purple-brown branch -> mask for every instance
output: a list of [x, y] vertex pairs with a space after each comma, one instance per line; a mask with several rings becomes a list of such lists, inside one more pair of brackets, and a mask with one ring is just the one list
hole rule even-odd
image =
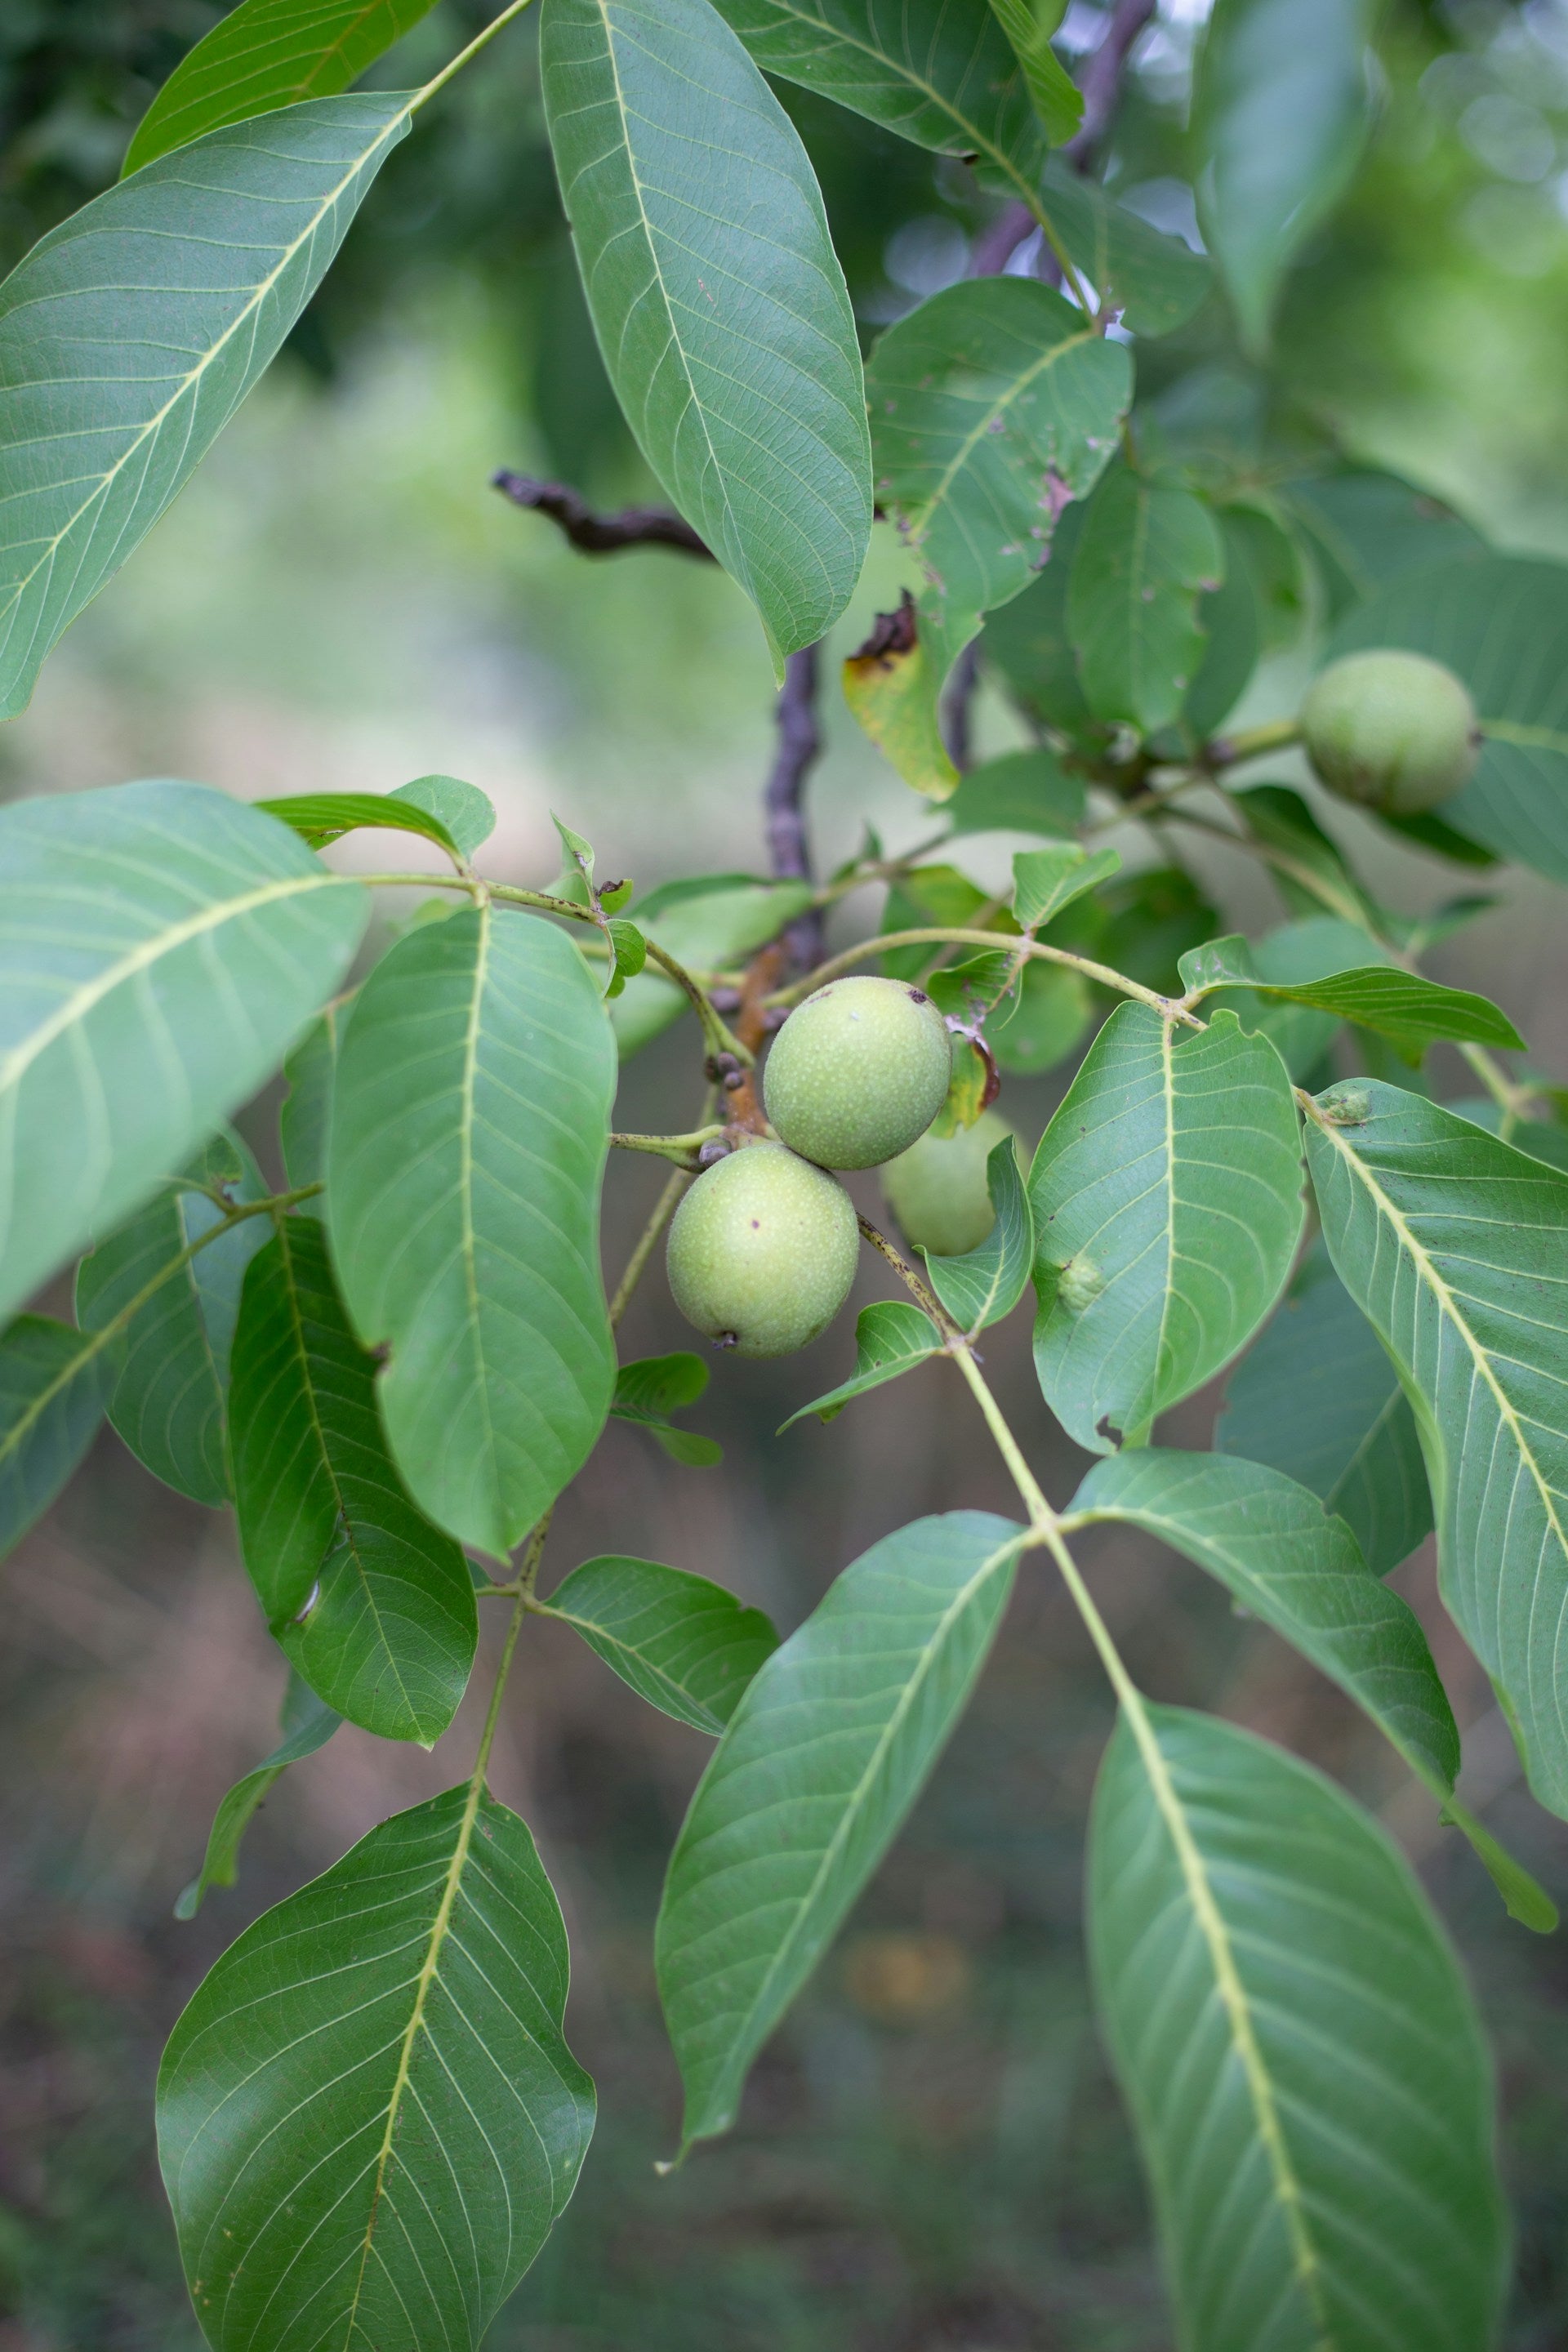
[[[764, 822], [771, 872], [780, 880], [813, 878], [803, 802], [805, 781], [822, 749], [816, 709], [818, 647], [813, 645], [789, 655], [775, 712], [777, 747], [764, 791]], [[823, 959], [823, 910], [812, 908], [789, 927], [784, 937], [793, 966], [807, 971]]]
[[604, 555], [639, 546], [662, 545], [703, 561], [716, 561], [707, 544], [684, 519], [670, 509], [652, 507], [630, 507], [610, 515], [596, 514], [574, 488], [502, 469], [492, 475], [491, 485], [519, 507], [539, 512], [553, 522], [574, 549], [589, 555]]

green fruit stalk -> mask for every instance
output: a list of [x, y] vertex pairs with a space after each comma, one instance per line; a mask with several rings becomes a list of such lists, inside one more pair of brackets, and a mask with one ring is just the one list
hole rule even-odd
[[991, 1232], [995, 1215], [988, 1191], [986, 1164], [991, 1150], [1014, 1133], [1007, 1122], [994, 1111], [987, 1110], [971, 1126], [947, 1138], [927, 1133], [882, 1169], [880, 1189], [907, 1242], [938, 1255], [960, 1255], [978, 1246]]
[[759, 1141], [734, 1151], [700, 1175], [684, 1197], [671, 1223], [666, 1262], [672, 1295], [683, 1317], [701, 1333], [745, 1358], [770, 1359], [795, 1352], [818, 1336], [842, 1307], [855, 1276], [859, 1238], [856, 1213], [848, 1196], [834, 1178], [777, 1142]]
[[1473, 774], [1481, 740], [1475, 708], [1463, 683], [1443, 666], [1414, 652], [1378, 650], [1347, 656], [1326, 667], [1310, 688], [1300, 713], [1302, 739], [1312, 767], [1324, 785], [1337, 795], [1391, 815], [1416, 814], [1454, 796]]
[[849, 1170], [881, 1164], [905, 1150], [928, 1128], [946, 1099], [951, 1079], [952, 1048], [944, 1020], [930, 998], [911, 984], [879, 977], [858, 976], [835, 980], [805, 999], [787, 1019], [772, 1045], [763, 1076], [766, 1113], [776, 1133], [792, 1150], [823, 1167]]

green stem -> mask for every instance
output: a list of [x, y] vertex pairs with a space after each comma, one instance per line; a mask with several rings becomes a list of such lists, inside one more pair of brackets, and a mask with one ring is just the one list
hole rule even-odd
[[724, 1133], [723, 1125], [712, 1124], [685, 1135], [658, 1136], [612, 1130], [609, 1139], [613, 1147], [675, 1160], [690, 1174], [697, 1171], [688, 1165], [689, 1155], [697, 1152], [704, 1143], [721, 1138]]
[[1264, 723], [1231, 735], [1216, 738], [1204, 747], [1204, 766], [1219, 769], [1245, 762], [1277, 751], [1293, 746], [1300, 740], [1300, 721], [1295, 718]]
[[888, 1238], [865, 1215], [858, 1215], [858, 1223], [862, 1236], [894, 1269], [918, 1304], [943, 1333], [947, 1342], [957, 1349], [964, 1344], [963, 1333], [921, 1277]]
[[906, 945], [946, 942], [980, 947], [994, 951], [1021, 953], [1026, 960], [1043, 960], [1076, 970], [1085, 977], [1142, 1003], [1166, 1017], [1178, 1017], [1194, 1026], [1202, 1026], [1170, 1000], [1108, 967], [1047, 942], [1021, 935], [932, 925], [874, 936], [826, 961], [800, 981], [763, 1000], [768, 1006], [791, 1006], [855, 965]]
[[434, 79], [422, 87], [410, 103], [409, 113], [415, 113], [441, 89], [510, 22], [531, 4], [531, 0], [510, 0], [510, 4], [470, 41]]

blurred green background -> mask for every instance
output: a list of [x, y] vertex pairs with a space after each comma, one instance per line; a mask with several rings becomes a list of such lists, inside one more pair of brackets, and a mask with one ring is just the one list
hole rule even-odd
[[[172, 515], [63, 644], [28, 713], [0, 734], [0, 791], [17, 795], [177, 773], [251, 796], [321, 788], [380, 791], [428, 770], [471, 777], [497, 802], [496, 871], [539, 885], [554, 874], [553, 807], [644, 887], [676, 871], [761, 867], [758, 789], [770, 747], [771, 673], [750, 609], [721, 577], [667, 552], [587, 562], [486, 487], [498, 465], [561, 474], [605, 501], [647, 491], [594, 355], [553, 194], [526, 18], [400, 150], [286, 352]], [[490, 2338], [500, 2352], [1155, 2352], [1169, 2341], [1133, 2153], [1089, 2016], [1079, 1926], [1081, 1824], [1110, 1708], [1077, 1621], [1041, 1572], [1028, 1580], [969, 1719], [873, 1892], [759, 2069], [736, 2137], [660, 2180], [679, 2109], [652, 1986], [650, 1932], [662, 1870], [704, 1743], [638, 1705], [554, 1627], [535, 1628], [511, 1688], [492, 1779], [538, 1833], [573, 1930], [573, 2043], [601, 2084], [600, 2137], [574, 2207]], [[0, 2352], [184, 2352], [195, 2346], [151, 2149], [156, 2051], [190, 1987], [237, 1929], [384, 1815], [459, 1778], [477, 1736], [471, 1707], [431, 1756], [344, 1732], [282, 1782], [249, 1835], [243, 1882], [182, 1927], [171, 1916], [224, 1787], [268, 1748], [284, 1675], [256, 1614], [227, 1525], [157, 1487], [109, 1436], [58, 1507], [5, 1568], [0, 1747]], [[1383, 18], [1381, 121], [1361, 180], [1292, 278], [1268, 383], [1241, 365], [1219, 305], [1139, 359], [1145, 383], [1405, 471], [1514, 549], [1568, 552], [1568, 0], [1395, 2]], [[615, 1423], [551, 1538], [558, 1571], [598, 1549], [631, 1549], [716, 1576], [793, 1627], [844, 1563], [887, 1529], [930, 1509], [1011, 1504], [978, 1423], [940, 1365], [776, 1440], [777, 1423], [847, 1369], [847, 1320], [801, 1360], [722, 1367], [694, 1420], [725, 1444], [722, 1471], [678, 1469], [637, 1431]], [[1331, 1691], [1171, 1557], [1114, 1534], [1092, 1556], [1096, 1589], [1135, 1670], [1157, 1696], [1204, 1705], [1295, 1746], [1344, 1778], [1406, 1841], [1468, 1955], [1499, 2050], [1521, 2258], [1510, 2352], [1568, 2347], [1568, 1947], [1509, 1927], [1487, 1883]], [[220, 11], [202, 0], [6, 0], [0, 11], [0, 250], [5, 259], [107, 183], [153, 88]], [[866, 337], [962, 269], [986, 205], [966, 173], [786, 92], [816, 161]], [[1501, 903], [1434, 957], [1434, 970], [1500, 998], [1554, 1076], [1568, 1078], [1568, 940], [1560, 897], [1527, 878], [1488, 879]], [[1110, 171], [1140, 210], [1177, 230], [1193, 223], [1184, 110], [1203, 0], [1168, 0], [1137, 51]], [[1395, 1580], [1426, 1616], [1468, 1740], [1467, 1790], [1559, 1896], [1568, 1899], [1568, 1832], [1529, 1804], [1484, 1678], [1445, 1627], [1425, 1551]], [[825, 869], [875, 824], [897, 846], [930, 828], [925, 814], [855, 734], [832, 688], [811, 817]], [[1053, 1495], [1071, 1490], [1074, 1450], [1046, 1426], [1020, 1316], [992, 1340], [991, 1367]], [[684, 1027], [627, 1067], [624, 1124], [687, 1125], [701, 1082]], [[1390, 901], [1414, 911], [1466, 881], [1333, 813]], [[658, 1185], [657, 1166], [620, 1161], [610, 1174], [606, 1258], [617, 1268]], [[485, 12], [447, 1], [381, 72], [402, 82], [445, 58]], [[1278, 920], [1268, 889], [1221, 850], [1194, 871], [1233, 919]], [[683, 1343], [657, 1271], [627, 1322], [630, 1353]], [[852, 647], [896, 577], [895, 551], [880, 546], [834, 649]], [[1011, 1085], [1004, 1107], [1032, 1138], [1066, 1078]], [[1259, 676], [1247, 717], [1290, 709], [1300, 654]], [[1213, 1394], [1171, 1416], [1172, 1442], [1205, 1443]], [[1101, 12], [1074, 0], [1063, 39], [1089, 47]], [[1004, 870], [1007, 843], [965, 845], [978, 879]], [[987, 696], [982, 743], [1016, 740], [1016, 723]], [[864, 897], [835, 917], [846, 940], [877, 918]], [[269, 1153], [273, 1099], [246, 1122]]]

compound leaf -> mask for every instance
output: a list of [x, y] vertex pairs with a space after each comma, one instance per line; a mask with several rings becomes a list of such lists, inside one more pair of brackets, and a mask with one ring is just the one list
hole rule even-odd
[[312, 2344], [476, 2347], [500, 2304], [536, 2256], [574, 2188], [594, 2121], [593, 2086], [562, 2038], [569, 1959], [561, 1913], [525, 1824], [474, 1782], [383, 1822], [326, 1873], [258, 1920], [217, 1960], [177, 2022], [159, 2072], [159, 2151], [196, 2314], [215, 2352]]
[[[83, 1329], [95, 1332], [118, 1320], [124, 1328], [124, 1353], [109, 1412], [123, 1441], [152, 1473], [195, 1501], [216, 1507], [230, 1499], [226, 1418], [230, 1356], [246, 1268], [271, 1230], [259, 1215], [237, 1223], [189, 1256], [189, 1245], [224, 1222], [221, 1210], [206, 1194], [182, 1186], [166, 1188], [80, 1263], [76, 1282], [77, 1318]], [[222, 1133], [213, 1138], [184, 1172], [195, 1181], [220, 1188], [237, 1204], [264, 1198], [268, 1190], [248, 1150], [236, 1135]]]
[[1308, 1121], [1307, 1154], [1328, 1247], [1345, 1286], [1386, 1347], [1415, 1410], [1436, 1515], [1441, 1589], [1449, 1612], [1508, 1700], [1539, 1801], [1568, 1817], [1568, 1742], [1561, 1706], [1561, 1629], [1568, 1605], [1568, 1393], [1562, 1371], [1568, 1326], [1563, 1270], [1568, 1242], [1568, 1178], [1419, 1097], [1375, 1081], [1358, 1081], [1319, 1097], [1320, 1115]]
[[126, 177], [161, 155], [222, 127], [305, 100], [332, 97], [348, 89], [363, 71], [429, 12], [433, 0], [243, 0], [187, 53], [153, 99], [131, 142], [121, 172]]
[[324, 275], [377, 171], [409, 126], [409, 95], [380, 93], [318, 100], [213, 131], [195, 146], [160, 158], [90, 203], [41, 238], [0, 287], [0, 718], [23, 709], [50, 648], [164, 512], [266, 367]]
[[867, 372], [878, 498], [895, 511], [922, 569], [921, 635], [931, 655], [932, 692], [984, 614], [1023, 591], [1047, 558], [1057, 516], [1097, 482], [1113, 451], [1132, 389], [1128, 349], [1097, 333], [1061, 295], [1030, 278], [998, 277], [962, 281], [931, 298], [881, 336]]
[[1465, 1980], [1422, 1889], [1388, 1837], [1319, 1772], [1230, 1724], [1141, 1701], [1137, 1718], [1122, 1716], [1103, 1764], [1089, 1822], [1089, 1932], [1097, 2003], [1143, 2149], [1183, 2345], [1206, 2352], [1258, 2352], [1260, 2346], [1420, 2346], [1428, 2352], [1482, 2352], [1492, 2342], [1506, 2277], [1507, 2228], [1493, 2155], [1493, 2087], [1484, 2042]]
[[237, 1878], [239, 1848], [249, 1822], [283, 1771], [320, 1749], [332, 1736], [343, 1718], [319, 1698], [299, 1676], [291, 1672], [282, 1714], [283, 1738], [260, 1765], [240, 1778], [225, 1794], [216, 1812], [199, 1874], [183, 1890], [175, 1905], [175, 1916], [183, 1920], [195, 1917], [209, 1887], [233, 1885]]
[[1451, 1794], [1459, 1764], [1459, 1735], [1419, 1622], [1408, 1605], [1371, 1573], [1345, 1521], [1326, 1513], [1319, 1496], [1279, 1472], [1238, 1457], [1150, 1448], [1098, 1463], [1091, 1468], [1068, 1508], [1073, 1526], [1108, 1520], [1134, 1525], [1168, 1544], [1219, 1580], [1245, 1609], [1266, 1622], [1351, 1696], [1440, 1801]]
[[0, 812], [0, 1313], [16, 1307], [94, 1235], [114, 1227], [255, 1090], [341, 977], [357, 946], [368, 906], [363, 886], [328, 872], [288, 830], [214, 792], [180, 782], [147, 782], [9, 805]]
[[1083, 695], [1096, 717], [1153, 733], [1177, 718], [1202, 656], [1205, 637], [1197, 609], [1200, 594], [1217, 587], [1224, 576], [1226, 552], [1213, 517], [1199, 499], [1184, 488], [1145, 479], [1122, 464], [1110, 470], [1088, 508], [1074, 555], [1068, 595], [1068, 625], [1079, 659]]
[[1022, 930], [1038, 931], [1073, 900], [1121, 870], [1122, 859], [1114, 848], [1088, 853], [1076, 844], [1045, 850], [1020, 852], [1013, 859], [1015, 916]]
[[729, 2128], [752, 2061], [811, 1972], [900, 1828], [956, 1722], [989, 1649], [1010, 1591], [1023, 1529], [989, 1514], [964, 1512], [920, 1520], [879, 1542], [841, 1574], [812, 1616], [764, 1664], [746, 1690], [696, 1791], [669, 1865], [657, 1932], [657, 1966], [665, 2013], [686, 2088], [685, 2144]]
[[565, 933], [536, 917], [482, 906], [406, 934], [374, 971], [353, 1003], [340, 1049], [329, 1154], [328, 1213], [335, 1261], [350, 1314], [365, 1345], [391, 1347], [379, 1396], [393, 1454], [416, 1502], [441, 1528], [503, 1559], [585, 1460], [612, 1403], [616, 1361], [598, 1259], [598, 1206], [616, 1066], [612, 1038], [593, 978]]
[[768, 1617], [701, 1576], [637, 1558], [606, 1555], [581, 1564], [540, 1606], [540, 1612], [569, 1622], [602, 1660], [646, 1701], [683, 1723], [716, 1737], [723, 1730], [750, 1680], [777, 1646], [778, 1637]]
[[1268, 1465], [1312, 1490], [1327, 1510], [1344, 1517], [1374, 1574], [1384, 1575], [1406, 1559], [1433, 1528], [1432, 1504], [1415, 1419], [1393, 1365], [1376, 1333], [1337, 1277], [1321, 1243], [1310, 1255], [1279, 1308], [1230, 1376], [1214, 1439], [1216, 1451]]
[[384, 1737], [434, 1741], [452, 1719], [472, 1665], [478, 1630], [473, 1581], [458, 1545], [427, 1522], [411, 1503], [388, 1454], [377, 1407], [374, 1362], [351, 1332], [331, 1273], [322, 1223], [312, 1218], [288, 1218], [247, 1270], [232, 1361], [232, 1461], [239, 1531], [246, 1564], [275, 1636], [300, 1676], [335, 1712]]
[[1469, 782], [1437, 812], [1447, 824], [1505, 858], [1513, 858], [1559, 882], [1568, 881], [1568, 680], [1558, 655], [1568, 624], [1568, 567], [1542, 560], [1484, 554], [1450, 560], [1402, 572], [1375, 595], [1346, 615], [1329, 646], [1330, 657], [1365, 647], [1405, 647], [1438, 660], [1464, 680], [1476, 705], [1484, 739], [1479, 764]]
[[542, 75], [550, 134], [585, 290], [607, 370], [639, 446], [674, 503], [757, 605], [776, 656], [816, 641], [847, 604], [868, 546], [872, 499], [863, 382], [853, 315], [811, 166], [795, 130], [734, 33], [703, 0], [545, 0], [541, 30]]
[[82, 1333], [53, 1318], [27, 1314], [15, 1318], [0, 1336], [0, 1555], [9, 1551], [55, 1499], [84, 1457], [104, 1417], [121, 1360], [118, 1336]]
[[1144, 1443], [1155, 1416], [1209, 1380], [1246, 1341], [1278, 1297], [1289, 1275], [1303, 1217], [1296, 1115], [1289, 1076], [1272, 1044], [1243, 1033], [1232, 1012], [1220, 1010], [1205, 1031], [1186, 1036], [1143, 1005], [1123, 1004], [1107, 1021], [1040, 1143], [1028, 1182], [1037, 1247], [1035, 1362], [1047, 1400], [1075, 1440], [1099, 1454]]

